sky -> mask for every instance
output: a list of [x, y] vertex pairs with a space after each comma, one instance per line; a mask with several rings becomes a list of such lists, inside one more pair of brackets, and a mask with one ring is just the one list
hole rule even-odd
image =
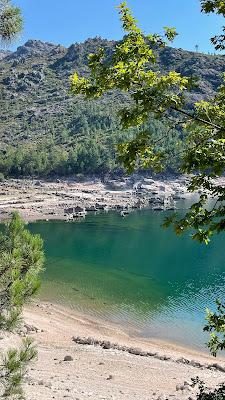
[[[81, 42], [91, 37], [101, 36], [102, 38], [113, 39], [117, 40], [123, 37], [123, 33], [116, 8], [121, 0], [14, 0], [14, 3], [21, 8], [24, 16], [25, 24], [23, 33], [17, 42], [11, 47], [11, 51], [31, 38], [63, 45], [67, 47], [73, 43], [77, 42]], [[224, 23], [223, 17], [215, 15], [205, 15], [200, 13], [200, 0], [127, 0], [128, 5], [132, 10], [141, 27], [146, 34], [151, 33], [161, 33], [164, 26], [171, 26], [176, 28], [179, 35], [172, 46], [184, 49], [194, 51], [197, 44], [200, 52], [214, 52], [214, 48], [210, 43], [210, 37], [221, 32], [221, 28]]]

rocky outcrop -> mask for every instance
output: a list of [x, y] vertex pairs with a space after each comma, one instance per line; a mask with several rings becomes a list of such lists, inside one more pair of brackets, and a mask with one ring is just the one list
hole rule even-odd
[[11, 54], [11, 52], [6, 50], [0, 50], [0, 62], [2, 60]]
[[19, 61], [23, 60], [25, 61], [29, 58], [48, 57], [52, 55], [53, 56], [59, 54], [63, 55], [64, 54], [66, 50], [64, 46], [58, 45], [52, 44], [54, 43], [43, 42], [39, 40], [29, 40], [23, 45], [18, 47], [16, 51], [11, 53], [7, 56], [6, 61], [10, 62], [13, 61]]

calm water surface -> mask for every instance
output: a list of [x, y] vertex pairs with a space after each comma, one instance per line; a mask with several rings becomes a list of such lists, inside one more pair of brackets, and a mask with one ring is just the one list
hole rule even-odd
[[179, 238], [174, 235], [172, 231], [162, 229], [160, 226], [166, 214], [149, 211], [143, 211], [130, 214], [125, 220], [115, 213], [95, 215], [88, 215], [85, 221], [72, 223], [60, 222], [40, 222], [28, 225], [32, 232], [41, 234], [45, 242], [46, 258], [46, 270], [43, 276], [43, 284], [40, 296], [43, 300], [50, 300], [113, 322], [143, 337], [155, 337], [172, 341], [197, 348], [204, 348], [208, 336], [202, 332], [206, 305], [213, 307], [215, 298], [223, 298], [225, 289], [225, 234], [214, 238], [209, 246], [201, 245], [191, 240], [188, 236]]

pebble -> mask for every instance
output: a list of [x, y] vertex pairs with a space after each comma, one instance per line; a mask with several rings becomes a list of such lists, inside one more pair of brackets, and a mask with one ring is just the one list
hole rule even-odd
[[64, 357], [64, 361], [68, 361], [66, 362], [70, 361], [73, 361], [73, 358], [69, 355], [68, 355]]

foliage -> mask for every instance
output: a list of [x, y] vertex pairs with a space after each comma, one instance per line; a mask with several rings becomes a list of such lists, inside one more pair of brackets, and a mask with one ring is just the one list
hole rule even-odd
[[11, 330], [17, 326], [20, 322], [21, 314], [23, 305], [35, 294], [40, 285], [39, 275], [43, 267], [43, 246], [42, 239], [37, 235], [32, 235], [25, 227], [24, 223], [18, 214], [14, 213], [10, 222], [6, 224], [3, 232], [0, 237], [0, 329]]
[[[13, 330], [21, 320], [21, 315], [23, 304], [29, 300], [39, 287], [39, 281], [38, 277], [43, 265], [43, 261], [42, 240], [37, 236], [32, 236], [24, 227], [24, 225], [18, 214], [14, 213], [11, 221], [5, 228], [5, 232], [0, 235], [0, 329]], [[2, 361], [0, 367], [0, 384], [3, 388], [2, 398], [25, 399], [22, 384], [27, 371], [27, 367], [30, 362], [36, 358], [37, 352], [33, 344], [32, 339], [27, 338], [23, 340], [23, 346], [19, 349], [8, 349], [6, 356], [1, 355]], [[0, 40], [3, 45], [6, 45], [15, 39], [21, 32], [23, 28], [23, 21], [20, 9], [11, 4], [11, 0], [0, 0]], [[4, 176], [2, 172], [0, 174], [0, 181], [4, 181]]]
[[[204, 193], [182, 220], [177, 220], [175, 215], [165, 222], [165, 227], [173, 222], [176, 233], [180, 234], [189, 229], [195, 230], [191, 237], [208, 244], [211, 234], [225, 230], [225, 207], [223, 202], [225, 198], [225, 189], [213, 183], [213, 179], [223, 174], [225, 162], [224, 150], [225, 136], [225, 84], [221, 86], [219, 91], [211, 102], [203, 101], [193, 104], [193, 111], [189, 111], [186, 106], [185, 93], [195, 86], [194, 80], [190, 77], [185, 77], [173, 70], [165, 74], [154, 69], [156, 61], [156, 55], [154, 48], [156, 35], [149, 35], [147, 41], [125, 3], [122, 3], [119, 8], [123, 27], [126, 33], [125, 37], [116, 47], [109, 61], [103, 49], [89, 56], [90, 77], [79, 77], [77, 73], [74, 74], [71, 85], [72, 92], [76, 95], [81, 94], [87, 99], [96, 98], [113, 89], [119, 89], [130, 94], [129, 106], [124, 106], [119, 113], [121, 124], [124, 129], [132, 127], [140, 127], [141, 133], [130, 142], [120, 145], [119, 150], [125, 166], [130, 173], [139, 164], [145, 167], [150, 167], [158, 171], [163, 166], [162, 155], [157, 146], [158, 142], [151, 139], [151, 131], [146, 132], [143, 125], [153, 116], [167, 121], [168, 126], [173, 127], [179, 125], [185, 139], [180, 171], [191, 174], [198, 173], [192, 178], [189, 190], [194, 191], [204, 188]], [[211, 208], [207, 209], [208, 196], [215, 198], [215, 205]], [[157, 42], [161, 48], [167, 44], [165, 38], [157, 36]], [[174, 35], [165, 34], [166, 38], [172, 39]]]
[[217, 312], [213, 312], [208, 309], [207, 310], [207, 314], [206, 318], [208, 322], [204, 329], [205, 331], [210, 332], [210, 336], [211, 336], [210, 340], [208, 343], [208, 347], [209, 347], [212, 354], [212, 355], [216, 356], [218, 352], [225, 349], [225, 305], [221, 303], [221, 302], [217, 300], [216, 305], [217, 303]]
[[[192, 178], [189, 190], [193, 192], [202, 189], [203, 193], [200, 197], [199, 201], [193, 205], [190, 210], [183, 219], [177, 220], [173, 216], [171, 222], [173, 222], [177, 233], [182, 233], [189, 228], [194, 228], [195, 232], [191, 237], [207, 244], [209, 243], [210, 237], [213, 233], [219, 233], [225, 230], [225, 208], [224, 204], [225, 196], [225, 188], [219, 184], [215, 183], [214, 179], [223, 174], [225, 166], [225, 85], [222, 85], [214, 99], [210, 102], [203, 101], [195, 105], [197, 119], [190, 120], [187, 124], [186, 128], [189, 133], [186, 140], [187, 146], [183, 160], [182, 171], [189, 174], [198, 172], [199, 174]], [[211, 204], [208, 204], [210, 196]], [[210, 121], [210, 125], [206, 124]]]
[[196, 400], [224, 400], [225, 398], [225, 386], [223, 383], [217, 388], [213, 389], [209, 389], [205, 386], [204, 382], [199, 379], [199, 377], [192, 379], [192, 385], [193, 387], [198, 386], [198, 392]]
[[[182, 77], [180, 73], [172, 71], [162, 75], [159, 72], [149, 68], [149, 63], [153, 65], [156, 63], [156, 56], [154, 51], [146, 41], [144, 36], [135, 21], [125, 3], [122, 3], [120, 7], [121, 18], [124, 30], [127, 34], [121, 42], [117, 44], [113, 53], [110, 63], [103, 49], [101, 49], [95, 54], [90, 54], [89, 58], [90, 78], [79, 77], [77, 73], [73, 74], [71, 89], [74, 94], [81, 94], [88, 98], [98, 98], [108, 91], [116, 88], [126, 92], [130, 92], [131, 102], [131, 106], [122, 108], [120, 112], [121, 124], [123, 128], [127, 128], [131, 126], [139, 126], [148, 120], [149, 113], [161, 114], [169, 108], [175, 109], [183, 104], [184, 99], [183, 96], [185, 90], [190, 87], [192, 82], [191, 78]], [[164, 47], [166, 43], [163, 37], [160, 37], [160, 46]], [[154, 45], [155, 41], [149, 35], [150, 44]], [[166, 35], [172, 40], [173, 35]]]
[[35, 360], [37, 356], [37, 352], [33, 344], [32, 339], [28, 338], [23, 340], [23, 346], [19, 349], [9, 349], [6, 355], [2, 357], [1, 367], [0, 374], [0, 382], [3, 387], [4, 392], [2, 396], [4, 398], [12, 398], [22, 400], [25, 398], [24, 395], [22, 385], [27, 372], [27, 367], [30, 362]]
[[[99, 48], [103, 47], [109, 60], [117, 43], [99, 38], [87, 39], [84, 43], [72, 45], [67, 50], [62, 46], [31, 40], [12, 53], [4, 52], [0, 65], [2, 77], [0, 84], [1, 118], [0, 125], [0, 171], [6, 176], [25, 176], [29, 175], [44, 176], [50, 176], [56, 174], [64, 175], [78, 173], [90, 174], [91, 172], [101, 175], [104, 171], [113, 172], [122, 169], [117, 157], [116, 144], [129, 141], [141, 132], [137, 126], [126, 130], [121, 127], [117, 114], [124, 105], [129, 106], [130, 102], [129, 94], [118, 90], [110, 91], [99, 99], [91, 100], [87, 103], [81, 96], [68, 95], [69, 83], [69, 77], [74, 69], [80, 74], [88, 75], [87, 65], [88, 54], [97, 52]], [[199, 86], [192, 92], [185, 93], [189, 104], [196, 100], [206, 99], [213, 94], [222, 81], [220, 72], [224, 70], [224, 58], [220, 56], [207, 55], [168, 47], [156, 47], [156, 64], [151, 66], [156, 70], [161, 70], [167, 73], [172, 69], [188, 76], [199, 75]], [[152, 135], [149, 141], [158, 140], [157, 147], [163, 154], [163, 163], [166, 171], [177, 171], [180, 165], [181, 143], [183, 134], [179, 126], [171, 130], [167, 120], [157, 120], [152, 114], [143, 129], [151, 129]]]
[[10, 0], [0, 0], [0, 40], [3, 44], [7, 44], [14, 40], [21, 32], [23, 28], [23, 21], [20, 8], [16, 7], [12, 5]]
[[[12, 176], [16, 177], [25, 176], [50, 176], [59, 175], [63, 176], [82, 173], [85, 174], [95, 174], [99, 175], [114, 172], [121, 168], [120, 160], [118, 160], [116, 149], [116, 143], [122, 143], [126, 136], [112, 130], [107, 136], [106, 132], [82, 135], [82, 140], [74, 139], [69, 146], [67, 145], [68, 137], [62, 140], [66, 140], [66, 146], [64, 143], [56, 144], [50, 140], [45, 139], [39, 144], [26, 143], [15, 147], [8, 145], [6, 150], [0, 152], [0, 169], [5, 176]], [[170, 135], [166, 140], [159, 140], [169, 129], [159, 121], [152, 121], [152, 124], [146, 124], [146, 128], [151, 129], [153, 137], [158, 139], [158, 145], [163, 154], [173, 154], [173, 162], [165, 156], [164, 161], [165, 168], [170, 171], [176, 171], [179, 162], [179, 158], [173, 150], [175, 147], [175, 143], [179, 143], [182, 150], [182, 143], [180, 137], [179, 132], [175, 130], [171, 130]], [[131, 129], [126, 138], [131, 138], [136, 135]], [[140, 164], [136, 167], [140, 169], [145, 166]]]
[[[40, 284], [39, 275], [43, 267], [44, 256], [43, 255], [43, 244], [41, 238], [37, 235], [32, 235], [25, 227], [24, 223], [18, 214], [14, 213], [10, 222], [6, 224], [4, 230], [0, 236], [0, 330], [12, 331], [21, 321], [22, 306], [31, 299], [36, 292]], [[29, 337], [23, 340], [23, 346], [19, 349], [10, 349], [6, 354], [1, 356], [2, 360], [0, 367], [0, 383], [3, 388], [3, 398], [7, 398], [24, 399], [24, 394], [22, 388], [22, 384], [27, 371], [27, 367], [30, 362], [36, 358], [37, 353], [32, 341]]]
[[[211, 235], [225, 230], [225, 188], [214, 181], [223, 174], [225, 165], [225, 84], [223, 83], [214, 97], [209, 101], [202, 101], [192, 104], [191, 112], [188, 108], [185, 93], [193, 89], [196, 83], [191, 77], [186, 77], [175, 71], [170, 71], [166, 74], [155, 69], [156, 59], [155, 46], [162, 47], [166, 45], [165, 37], [157, 35], [148, 35], [148, 42], [124, 1], [119, 8], [123, 27], [126, 33], [123, 39], [116, 47], [110, 60], [102, 48], [96, 54], [90, 54], [89, 63], [90, 77], [81, 77], [75, 72], [71, 85], [72, 92], [76, 95], [82, 95], [87, 99], [100, 97], [105, 93], [114, 89], [119, 89], [130, 94], [129, 106], [124, 106], [119, 113], [121, 124], [124, 129], [132, 127], [139, 127], [140, 132], [132, 141], [118, 145], [122, 161], [129, 172], [133, 171], [139, 163], [144, 167], [153, 168], [156, 172], [163, 167], [163, 154], [157, 147], [157, 141], [152, 140], [151, 130], [145, 131], [144, 126], [151, 116], [162, 119], [167, 119], [168, 125], [173, 127], [179, 125], [183, 135], [184, 141], [181, 157], [180, 171], [192, 175], [189, 187], [190, 192], [202, 191], [198, 201], [194, 204], [182, 219], [178, 219], [175, 213], [164, 222], [165, 227], [173, 224], [176, 234], [182, 234], [187, 230], [192, 230], [192, 238], [208, 245]], [[224, 315], [220, 318], [224, 306], [220, 305], [219, 315], [208, 312], [208, 325], [205, 329], [213, 332], [209, 346], [215, 356], [218, 349], [224, 348], [224, 337], [220, 340], [215, 333], [224, 333]], [[202, 1], [202, 11], [207, 12], [217, 12], [224, 15], [224, 1]], [[173, 35], [164, 34], [167, 39], [172, 40], [176, 34], [175, 30], [166, 30]], [[218, 47], [218, 38], [214, 40]], [[222, 37], [220, 45], [224, 43]]]
[[[216, 13], [225, 16], [225, 1], [221, 0], [201, 0], [202, 10], [203, 12], [208, 13]], [[224, 50], [225, 48], [225, 26], [223, 26], [222, 31], [223, 29], [223, 34], [213, 37], [211, 40], [217, 51], [218, 50]]]

